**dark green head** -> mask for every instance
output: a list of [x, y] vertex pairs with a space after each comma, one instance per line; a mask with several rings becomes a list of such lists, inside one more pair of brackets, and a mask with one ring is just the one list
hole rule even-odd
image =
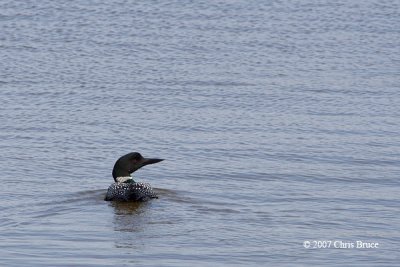
[[144, 166], [149, 164], [153, 164], [158, 162], [163, 161], [163, 159], [151, 158], [144, 158], [140, 153], [136, 152], [132, 152], [130, 153], [125, 155], [119, 158], [116, 162], [113, 169], [112, 174], [115, 181], [117, 177], [122, 177], [131, 176], [129, 175]]

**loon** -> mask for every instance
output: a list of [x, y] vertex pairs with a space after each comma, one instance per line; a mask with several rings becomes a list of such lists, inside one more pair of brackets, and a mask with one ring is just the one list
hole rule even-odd
[[135, 182], [130, 175], [137, 170], [144, 166], [149, 164], [153, 164], [158, 162], [163, 161], [163, 159], [151, 158], [144, 158], [140, 153], [136, 152], [131, 152], [119, 158], [116, 162], [113, 169], [112, 173], [115, 183], [111, 184], [108, 190], [104, 200], [107, 201], [146, 201], [153, 198], [158, 198], [156, 194], [152, 189], [150, 185], [145, 183]]

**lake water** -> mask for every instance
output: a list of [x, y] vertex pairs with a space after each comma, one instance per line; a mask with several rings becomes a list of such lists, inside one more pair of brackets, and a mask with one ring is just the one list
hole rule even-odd
[[[400, 52], [400, 2], [395, 0], [317, 1], [55, 1], [4, 1], [0, 2], [0, 163], [1, 177], [0, 266], [7, 266], [379, 266], [398, 266], [400, 259]], [[143, 168], [134, 174], [136, 180], [150, 183], [159, 193], [160, 198], [144, 204], [103, 202], [107, 187], [112, 183], [111, 170], [117, 158], [132, 151], [140, 151], [144, 156], [164, 158], [163, 162]], [[357, 241], [378, 244], [378, 248], [357, 248]]]

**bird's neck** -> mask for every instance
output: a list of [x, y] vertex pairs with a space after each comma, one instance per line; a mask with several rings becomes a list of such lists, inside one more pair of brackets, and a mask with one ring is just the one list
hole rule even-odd
[[118, 183], [133, 183], [135, 182], [131, 176], [122, 176], [124, 177], [119, 177], [115, 178], [115, 181]]

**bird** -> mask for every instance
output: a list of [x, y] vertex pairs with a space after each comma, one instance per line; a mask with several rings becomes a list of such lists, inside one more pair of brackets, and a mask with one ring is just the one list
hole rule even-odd
[[156, 193], [153, 190], [150, 185], [146, 183], [136, 182], [132, 178], [131, 174], [142, 167], [151, 164], [157, 163], [163, 161], [163, 159], [155, 158], [144, 158], [140, 153], [136, 152], [132, 152], [120, 157], [116, 162], [113, 168], [112, 175], [115, 182], [109, 186], [104, 201], [138, 201], [140, 202], [147, 201], [154, 198], [158, 198]]

